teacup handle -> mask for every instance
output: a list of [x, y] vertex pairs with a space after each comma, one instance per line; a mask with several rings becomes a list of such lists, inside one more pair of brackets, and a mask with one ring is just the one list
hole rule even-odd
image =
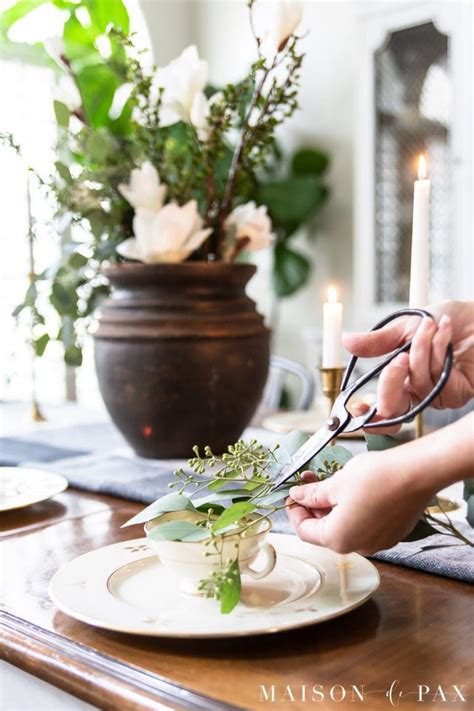
[[276, 552], [273, 546], [268, 543], [263, 543], [260, 549], [266, 558], [266, 563], [261, 571], [257, 571], [253, 569], [245, 563], [240, 563], [240, 572], [248, 575], [255, 579], [260, 579], [266, 576], [274, 569], [276, 562]]

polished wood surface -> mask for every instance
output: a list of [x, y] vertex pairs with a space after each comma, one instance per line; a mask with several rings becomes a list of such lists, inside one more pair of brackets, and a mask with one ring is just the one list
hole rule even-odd
[[[81, 553], [138, 535], [135, 529], [120, 529], [120, 525], [141, 507], [120, 499], [68, 490], [51, 501], [0, 515], [0, 531], [4, 597], [1, 655], [8, 661], [103, 709], [206, 709], [235, 708], [258, 709], [358, 708], [380, 710], [393, 708], [385, 694], [392, 684], [392, 703], [407, 708], [474, 708], [474, 689], [472, 685], [472, 660], [473, 602], [471, 585], [387, 564], [376, 564], [381, 576], [381, 586], [372, 600], [343, 618], [293, 632], [243, 639], [195, 641], [141, 638], [108, 632], [80, 623], [58, 611], [48, 597], [48, 583], [58, 568]], [[427, 694], [417, 703], [418, 685], [429, 685], [433, 695], [439, 686], [450, 702], [442, 703]], [[351, 694], [351, 685], [364, 686], [364, 703]], [[336, 700], [343, 693], [339, 685], [346, 687], [346, 701], [331, 701], [331, 689]], [[462, 703], [451, 685], [457, 685], [468, 702]], [[275, 701], [265, 700], [262, 685], [268, 695], [275, 694]], [[312, 686], [321, 685], [316, 694], [312, 701]]]

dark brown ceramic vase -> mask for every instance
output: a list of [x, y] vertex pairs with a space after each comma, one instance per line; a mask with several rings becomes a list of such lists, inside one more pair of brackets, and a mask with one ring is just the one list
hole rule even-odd
[[95, 360], [101, 394], [112, 419], [138, 455], [151, 458], [190, 457], [194, 445], [210, 445], [217, 454], [237, 440], [252, 417], [261, 398], [268, 373], [269, 357], [269, 333], [253, 302], [245, 293], [245, 286], [256, 270], [253, 265], [195, 262], [178, 264], [126, 264], [108, 267], [103, 271], [113, 287], [112, 296], [105, 302], [95, 336]]

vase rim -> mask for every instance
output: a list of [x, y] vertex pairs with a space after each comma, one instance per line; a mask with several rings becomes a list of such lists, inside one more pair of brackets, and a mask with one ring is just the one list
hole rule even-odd
[[189, 288], [232, 289], [242, 289], [256, 272], [256, 266], [248, 263], [236, 263], [195, 261], [171, 264], [167, 263], [150, 264], [138, 263], [123, 263], [102, 267], [102, 273], [115, 287], [134, 288], [140, 287], [167, 288], [172, 285]]
[[123, 273], [158, 272], [187, 271], [201, 271], [204, 269], [221, 270], [219, 271], [232, 270], [247, 270], [256, 271], [256, 265], [245, 262], [235, 262], [213, 261], [196, 260], [176, 263], [153, 263], [131, 262], [124, 262], [112, 264], [102, 267], [102, 271], [106, 276], [108, 272], [115, 273], [121, 272]]

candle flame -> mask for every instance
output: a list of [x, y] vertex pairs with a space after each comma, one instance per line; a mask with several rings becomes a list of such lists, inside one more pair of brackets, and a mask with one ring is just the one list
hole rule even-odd
[[418, 162], [418, 179], [421, 180], [426, 179], [427, 174], [426, 159], [425, 157], [422, 153], [419, 157]]
[[327, 301], [331, 303], [335, 303], [338, 299], [338, 295], [337, 290], [334, 286], [329, 286], [327, 292]]

